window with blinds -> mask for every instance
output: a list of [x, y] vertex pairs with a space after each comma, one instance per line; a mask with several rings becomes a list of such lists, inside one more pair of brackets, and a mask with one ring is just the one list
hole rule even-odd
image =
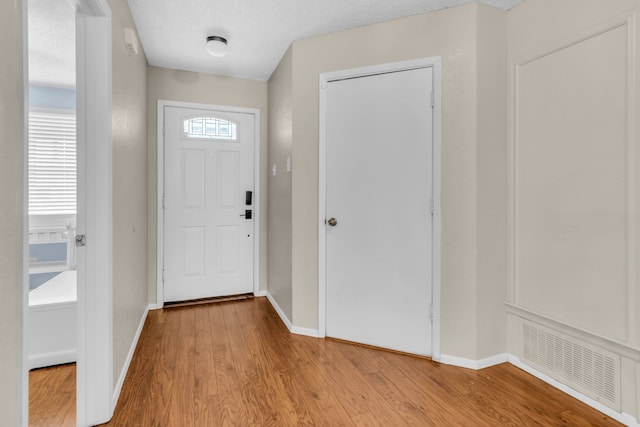
[[29, 138], [28, 173], [29, 215], [76, 214], [76, 121], [75, 112], [55, 112], [29, 111]]

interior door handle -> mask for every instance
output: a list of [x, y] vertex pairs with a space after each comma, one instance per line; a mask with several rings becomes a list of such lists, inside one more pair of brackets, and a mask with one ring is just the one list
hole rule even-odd
[[245, 213], [238, 216], [244, 217], [246, 219], [252, 219], [252, 210], [245, 210]]
[[328, 220], [328, 224], [333, 227], [337, 225], [337, 221], [336, 218], [331, 218]]

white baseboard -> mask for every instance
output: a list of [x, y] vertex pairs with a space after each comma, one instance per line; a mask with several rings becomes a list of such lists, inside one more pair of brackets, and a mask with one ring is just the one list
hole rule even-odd
[[164, 308], [163, 307], [163, 305], [159, 304], [150, 304], [148, 307], [148, 311], [156, 310]]
[[469, 369], [478, 370], [503, 363], [508, 362], [509, 355], [505, 353], [479, 360], [475, 360], [442, 354], [440, 358], [439, 362], [444, 364], [461, 367]]
[[277, 303], [274, 297], [267, 291], [266, 292], [266, 296], [268, 300], [287, 328], [291, 333], [293, 326], [291, 322]]
[[125, 379], [137, 345], [139, 339], [147, 317], [148, 313], [151, 309], [156, 309], [153, 307], [161, 308], [154, 304], [149, 304], [145, 309], [142, 316], [137, 329], [129, 351], [115, 388], [112, 401], [112, 413], [115, 408], [117, 404], [122, 388]]
[[515, 366], [536, 377], [567, 394], [588, 405], [611, 418], [620, 422], [627, 426], [634, 427], [640, 427], [637, 419], [629, 414], [616, 412], [616, 411], [592, 399], [539, 371], [525, 364], [517, 357], [509, 354], [508, 361]]
[[290, 331], [294, 334], [312, 337], [316, 338], [320, 338], [319, 331], [316, 329], [304, 328], [296, 326], [293, 326]]
[[257, 297], [266, 297], [268, 294], [268, 292], [264, 290], [260, 290], [262, 291], [254, 292], [254, 296]]
[[77, 352], [75, 348], [73, 349], [28, 356], [28, 369], [32, 369], [76, 362], [77, 358]]
[[294, 334], [312, 337], [319, 338], [319, 332], [317, 329], [313, 329], [294, 326], [277, 303], [274, 297], [267, 291], [265, 291], [265, 295], [270, 303], [277, 313], [289, 331]]
[[469, 369], [478, 370], [506, 362], [508, 362], [558, 389], [595, 409], [611, 418], [616, 420], [627, 426], [636, 427], [640, 427], [637, 419], [629, 414], [616, 412], [616, 411], [582, 394], [571, 388], [525, 364], [518, 357], [505, 353], [480, 360], [473, 360], [442, 354], [439, 362], [445, 364]]

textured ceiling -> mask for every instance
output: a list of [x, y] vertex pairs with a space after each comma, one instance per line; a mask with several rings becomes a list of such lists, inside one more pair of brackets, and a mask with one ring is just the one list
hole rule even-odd
[[[291, 42], [303, 38], [473, 2], [475, 0], [179, 0], [128, 0], [149, 63], [155, 66], [229, 76], [263, 80], [268, 79]], [[223, 58], [215, 58], [208, 55], [205, 49], [207, 35], [219, 35], [228, 39], [228, 54]], [[484, 3], [507, 10], [523, 0], [479, 0]]]
[[[289, 45], [294, 40], [473, 2], [474, 0], [128, 0], [144, 50], [151, 65], [228, 76], [264, 80], [268, 79]], [[75, 87], [75, 25], [74, 14], [67, 0], [29, 0], [29, 77], [31, 83], [67, 87]], [[229, 39], [228, 55], [223, 58], [210, 57], [205, 49], [207, 35], [221, 35]], [[480, 2], [507, 10], [523, 0], [480, 0]]]
[[29, 0], [28, 7], [29, 80], [31, 84], [36, 84], [63, 87], [75, 87], [75, 14], [67, 0]]

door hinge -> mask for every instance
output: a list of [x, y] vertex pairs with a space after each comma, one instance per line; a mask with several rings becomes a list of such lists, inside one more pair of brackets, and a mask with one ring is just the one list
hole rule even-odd
[[82, 247], [86, 246], [86, 235], [84, 234], [79, 234], [75, 236], [75, 246], [78, 247]]
[[165, 282], [165, 271], [164, 269], [162, 271], [161, 278], [163, 285]]
[[433, 303], [430, 303], [429, 308], [429, 317], [432, 322], [433, 320]]
[[162, 201], [162, 208], [165, 209], [165, 197], [163, 194]]
[[431, 108], [434, 108], [435, 106], [435, 97], [434, 90], [431, 90]]
[[433, 198], [431, 198], [430, 201], [430, 211], [431, 215], [433, 215], [435, 211], [435, 203]]

